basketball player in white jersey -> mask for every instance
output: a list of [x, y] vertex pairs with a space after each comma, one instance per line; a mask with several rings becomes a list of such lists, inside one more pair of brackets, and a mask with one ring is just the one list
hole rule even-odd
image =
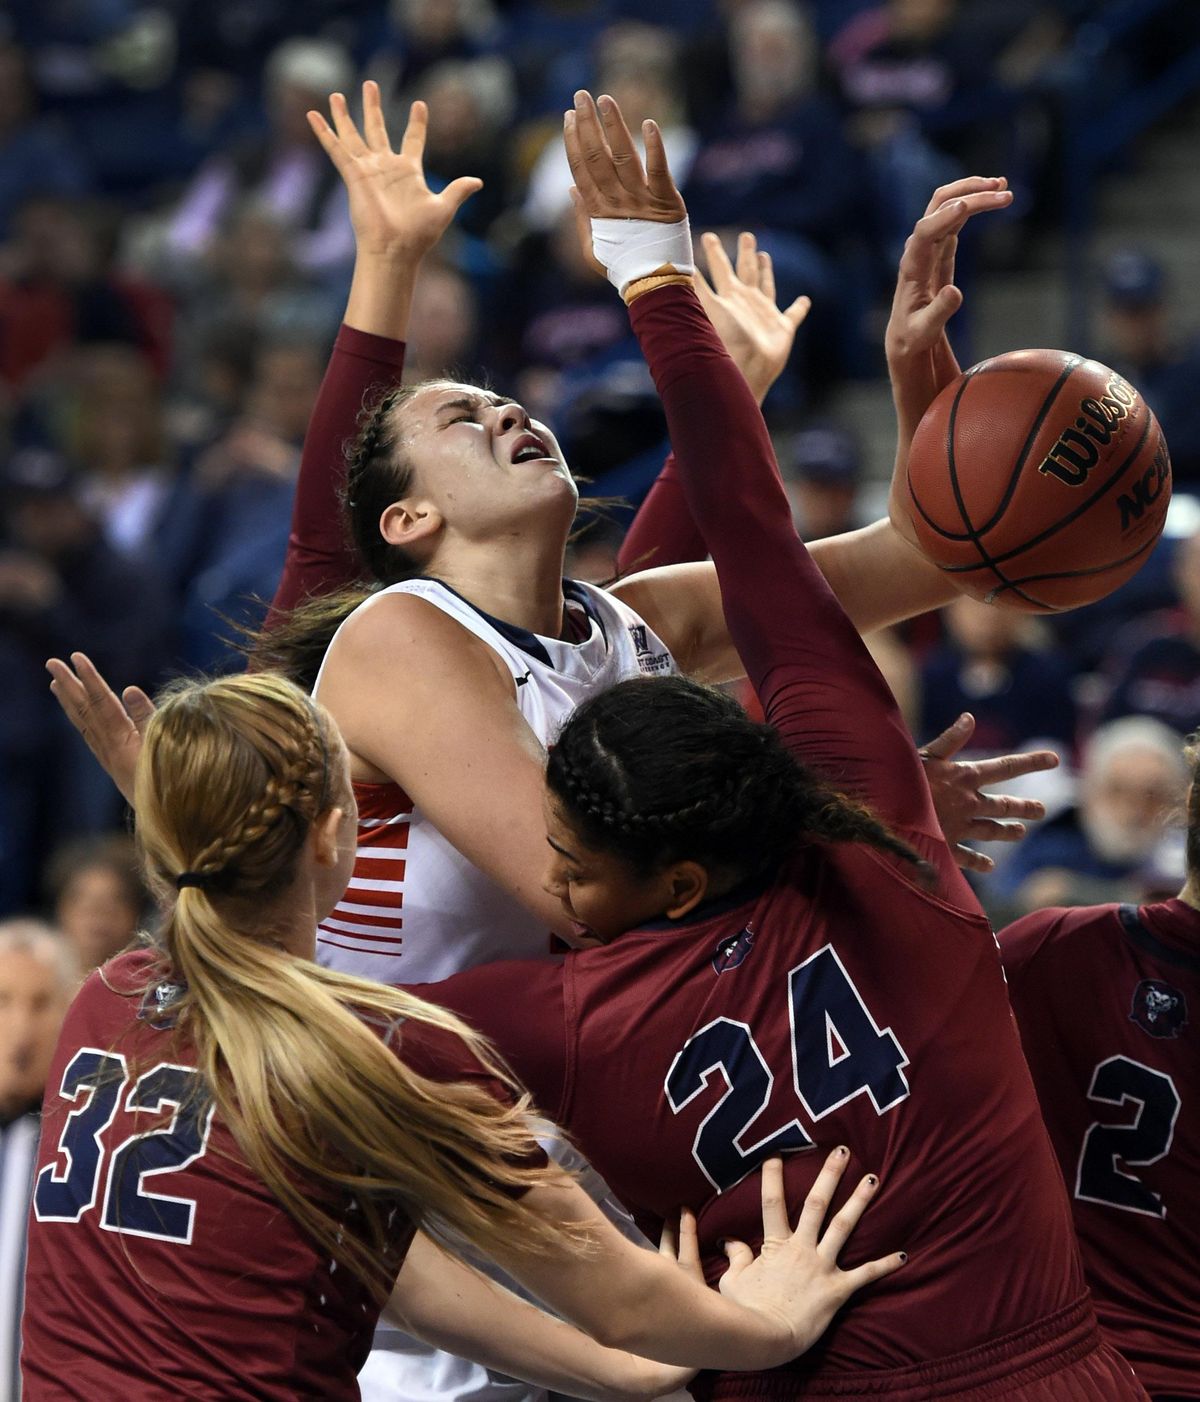
[[[421, 576], [384, 589], [346, 620], [330, 649], [319, 679], [320, 699], [338, 719], [351, 752], [362, 821], [355, 875], [344, 899], [319, 932], [322, 961], [389, 982], [435, 980], [482, 961], [547, 953], [551, 931], [569, 939], [558, 902], [541, 889], [545, 849], [541, 806], [543, 750], [560, 721], [583, 696], [639, 672], [681, 669], [710, 680], [736, 673], [711, 566], [676, 566], [632, 576], [608, 591], [562, 583], [563, 555], [578, 496], [553, 434], [518, 407], [474, 387], [439, 382], [377, 405], [351, 457], [348, 490], [360, 553], [382, 584], [412, 571]], [[314, 115], [313, 126], [347, 183], [359, 254], [345, 324], [375, 343], [402, 341], [415, 272], [469, 190], [465, 181], [434, 197], [419, 174], [425, 112], [416, 104], [400, 153], [390, 151], [375, 85], [366, 85], [361, 136], [338, 95], [331, 102], [336, 132]], [[876, 627], [949, 601], [946, 580], [882, 522], [813, 551], [860, 628]], [[761, 397], [783, 365], [801, 312], [778, 313], [767, 293], [770, 267], [751, 251], [738, 265], [742, 282], [708, 304], [720, 330]], [[529, 1398], [535, 1394], [448, 1357], [420, 1358], [402, 1346], [388, 1362], [375, 1355], [362, 1382], [366, 1402], [406, 1398]], [[974, 836], [992, 836], [996, 817], [1038, 816], [1031, 806], [975, 799]], [[916, 354], [906, 401], [926, 392], [927, 364]], [[343, 407], [343, 438], [354, 430], [362, 393]], [[61, 699], [70, 682], [64, 667], [55, 673]], [[1016, 773], [1010, 764], [970, 785]], [[328, 463], [330, 510], [338, 475]]]

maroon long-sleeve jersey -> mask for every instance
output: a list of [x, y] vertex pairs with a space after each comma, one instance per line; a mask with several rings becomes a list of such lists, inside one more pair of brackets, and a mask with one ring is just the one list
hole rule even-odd
[[[154, 954], [144, 951], [122, 955], [89, 978], [68, 1013], [48, 1079], [30, 1222], [22, 1366], [28, 1402], [78, 1402], [253, 1398], [266, 1402], [294, 1402], [295, 1398], [358, 1399], [357, 1372], [366, 1358], [380, 1307], [360, 1280], [306, 1235], [247, 1164], [205, 1091], [189, 1047], [173, 1034], [170, 1007], [179, 990], [161, 979]], [[455, 1036], [406, 1022], [400, 1032], [404, 1061], [433, 1080], [477, 1080], [498, 1097], [506, 1094]], [[414, 1233], [411, 1222], [398, 1205], [394, 1215], [394, 1266], [398, 1271]], [[350, 1200], [338, 1205], [351, 1232], [356, 1208]], [[545, 1161], [531, 1142], [531, 1162]], [[311, 1192], [333, 1202], [316, 1183]]]
[[[909, 864], [861, 845], [807, 843], [767, 882], [701, 908], [683, 922], [661, 922], [551, 965], [525, 962], [480, 968], [422, 990], [459, 1012], [497, 1042], [547, 1114], [565, 1127], [650, 1234], [683, 1203], [697, 1211], [705, 1271], [712, 1281], [723, 1269], [722, 1240], [761, 1238], [757, 1167], [768, 1154], [785, 1153], [789, 1203], [797, 1210], [829, 1149], [847, 1143], [857, 1172], [877, 1171], [883, 1186], [844, 1256], [851, 1263], [903, 1248], [909, 1264], [853, 1301], [810, 1354], [774, 1374], [707, 1376], [700, 1395], [774, 1397], [812, 1395], [958, 1396], [1021, 1373], [1035, 1355], [1049, 1390], [1013, 1396], [1142, 1397], [1126, 1366], [1100, 1349], [1062, 1183], [1012, 1021], [996, 942], [941, 837], [919, 759], [889, 690], [794, 531], [762, 419], [689, 290], [671, 286], [637, 300], [632, 317], [664, 402], [689, 504], [714, 556], [731, 633], [768, 716], [797, 756], [863, 800], [937, 868], [935, 889], [925, 890]], [[1096, 1371], [1055, 1391], [1051, 1375], [1083, 1360]]]
[[1200, 912], [1178, 899], [1140, 907], [1117, 905], [1039, 911], [1012, 924], [999, 937], [1021, 1039], [1068, 1189], [1088, 1280], [1102, 1325], [1151, 1393], [1200, 1399]]

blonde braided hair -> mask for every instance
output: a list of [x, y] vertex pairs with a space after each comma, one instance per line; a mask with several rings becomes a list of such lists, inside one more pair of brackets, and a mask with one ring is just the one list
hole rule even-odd
[[[191, 1047], [208, 1092], [248, 1162], [302, 1228], [382, 1295], [394, 1280], [393, 1219], [397, 1206], [416, 1223], [450, 1231], [487, 1252], [550, 1246], [559, 1230], [525, 1205], [520, 1191], [549, 1179], [552, 1170], [528, 1166], [533, 1144], [527, 1101], [484, 1042], [450, 1014], [401, 991], [319, 967], [281, 947], [271, 923], [273, 899], [288, 892], [312, 825], [333, 803], [352, 804], [347, 772], [329, 774], [337, 733], [329, 716], [293, 684], [278, 676], [262, 673], [176, 684], [164, 695], [147, 729], [136, 776], [137, 835], [149, 881], [171, 909], [159, 937], [164, 974], [182, 987], [175, 1035]], [[454, 1033], [512, 1096], [504, 1103], [474, 1085], [433, 1082], [414, 1072], [394, 1053], [395, 1031], [415, 1023]], [[180, 873], [200, 877], [177, 891]]]

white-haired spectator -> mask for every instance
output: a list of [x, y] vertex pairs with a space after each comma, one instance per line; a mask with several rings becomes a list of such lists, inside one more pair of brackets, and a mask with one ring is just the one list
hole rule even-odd
[[290, 231], [291, 250], [296, 266], [316, 273], [336, 268], [352, 259], [353, 245], [343, 187], [310, 133], [305, 113], [312, 108], [325, 109], [330, 91], [348, 91], [355, 73], [349, 56], [340, 44], [322, 39], [290, 38], [273, 50], [264, 72], [264, 95], [270, 129], [265, 135], [232, 152], [221, 153], [205, 163], [189, 185], [170, 221], [167, 238], [171, 252], [182, 257], [198, 257], [207, 252], [232, 211], [248, 197], [254, 197]]
[[1021, 912], [1045, 907], [1138, 899], [1142, 893], [1142, 874], [1151, 868], [1170, 821], [1180, 813], [1189, 780], [1180, 734], [1153, 718], [1132, 715], [1109, 723], [1095, 731], [1084, 751], [1076, 805], [1046, 823], [1023, 842], [997, 876], [988, 893], [1006, 898]]
[[33, 919], [20, 918], [0, 922], [0, 1395], [14, 1402], [20, 1395], [19, 1356], [27, 1216], [40, 1127], [40, 1110], [45, 1081], [65, 1013], [80, 980], [80, 967], [71, 944], [53, 928]]

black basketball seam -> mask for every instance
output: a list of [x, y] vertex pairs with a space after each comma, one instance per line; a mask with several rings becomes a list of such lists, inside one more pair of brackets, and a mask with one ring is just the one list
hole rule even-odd
[[[1071, 363], [1064, 368], [1055, 384], [1047, 394], [1031, 428], [1000, 502], [990, 519], [976, 531], [973, 527], [964, 534], [948, 531], [933, 521], [921, 505], [913, 488], [910, 468], [905, 467], [909, 493], [923, 519], [933, 532], [944, 539], [958, 542], [971, 541], [979, 546], [978, 537], [992, 528], [1002, 516], [1010, 503], [1029, 452], [1055, 400], [1071, 374], [1083, 363], [1084, 357], [1074, 356]], [[997, 368], [994, 359], [982, 363], [966, 373], [968, 379], [979, 373]], [[963, 383], [956, 397], [960, 396], [967, 386]], [[952, 446], [948, 441], [947, 452], [948, 458]], [[971, 525], [964, 517], [964, 524]]]
[[1070, 377], [1083, 361], [1083, 356], [1074, 356], [1072, 360], [1064, 367], [1058, 379], [1047, 395], [1031, 428], [1012, 472], [1003, 497], [992, 516], [986, 523], [978, 528], [978, 534], [982, 535], [996, 525], [1009, 505], [1032, 447], [1055, 401]]
[[[906, 484], [911, 498], [922, 518], [934, 533], [951, 540], [964, 540], [969, 538], [946, 531], [934, 522], [925, 510], [915, 492], [911, 472], [911, 450], [906, 465]], [[956, 393], [955, 402], [962, 393], [967, 382], [990, 365], [988, 360], [964, 372], [963, 381]], [[952, 443], [948, 434], [947, 449], [948, 458], [952, 449]]]
[[[951, 485], [963, 522], [969, 533], [968, 538], [975, 547], [983, 566], [987, 567], [1000, 582], [1024, 600], [1038, 607], [1045, 608], [1049, 606], [1023, 591], [997, 568], [988, 551], [980, 539], [971, 522], [962, 497], [957, 472], [954, 438], [954, 430], [959, 406], [969, 380], [965, 378], [955, 395], [948, 420], [947, 458]], [[989, 601], [994, 598], [997, 591], [989, 591]]]
[[[996, 563], [1004, 564], [1043, 542], [1071, 523], [1088, 510], [1094, 503], [1111, 490], [1142, 450], [1154, 419], [1151, 413], [1147, 412], [1142, 432], [1134, 448], [1109, 478], [1088, 498], [1063, 517], [1027, 542], [997, 556], [994, 563], [989, 557], [989, 565]], [[944, 566], [947, 572], [963, 572], [978, 566]]]
[[[1046, 580], [1083, 577], [1098, 574], [1121, 567], [1145, 553], [1156, 544], [1159, 538], [1157, 534], [1136, 550], [1121, 558], [1104, 564], [1081, 569], [1042, 573], [1018, 578], [1015, 583], [1024, 584]], [[1075, 607], [1073, 604], [1066, 607]]]

